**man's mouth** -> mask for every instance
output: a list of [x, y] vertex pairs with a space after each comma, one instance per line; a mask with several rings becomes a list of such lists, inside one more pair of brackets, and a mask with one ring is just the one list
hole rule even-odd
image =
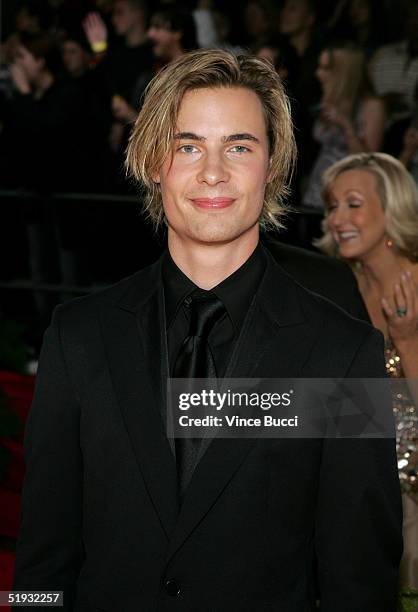
[[217, 197], [213, 198], [191, 198], [191, 200], [196, 207], [207, 209], [223, 209], [229, 207], [235, 200], [235, 198], [225, 197]]

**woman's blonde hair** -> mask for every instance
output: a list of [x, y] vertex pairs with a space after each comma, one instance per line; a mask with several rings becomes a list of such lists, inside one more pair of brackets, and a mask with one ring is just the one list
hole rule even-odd
[[351, 109], [351, 113], [355, 114], [359, 104], [365, 99], [374, 95], [373, 87], [368, 76], [366, 60], [363, 50], [351, 42], [336, 42], [323, 50], [329, 54], [331, 71], [329, 81], [325, 87], [322, 98], [322, 103], [331, 105], [340, 108], [343, 103], [350, 102]]
[[263, 227], [273, 226], [281, 227], [280, 218], [284, 211], [283, 198], [289, 194], [289, 185], [296, 156], [296, 150], [289, 101], [280, 78], [270, 63], [252, 56], [237, 56], [224, 50], [205, 50], [201, 49], [184, 55], [166, 66], [155, 76], [146, 89], [144, 103], [135, 123], [127, 146], [126, 167], [129, 175], [139, 182], [143, 190], [145, 212], [157, 229], [165, 218], [160, 186], [152, 180], [159, 172], [164, 161], [171, 149], [178, 113], [183, 96], [189, 90], [205, 88], [242, 87], [254, 91], [261, 101], [265, 117], [269, 142], [270, 168], [270, 181], [266, 186], [260, 222]]
[[[377, 189], [385, 216], [386, 234], [398, 251], [412, 261], [418, 261], [418, 190], [412, 177], [400, 161], [385, 153], [361, 153], [348, 156], [329, 167], [323, 175], [322, 190], [322, 195], [327, 212], [331, 201], [331, 189], [338, 176], [345, 171], [354, 170], [362, 170], [372, 173], [376, 178]], [[323, 236], [314, 242], [316, 246], [329, 255], [338, 256], [337, 246], [328, 227], [327, 216], [322, 222]]]

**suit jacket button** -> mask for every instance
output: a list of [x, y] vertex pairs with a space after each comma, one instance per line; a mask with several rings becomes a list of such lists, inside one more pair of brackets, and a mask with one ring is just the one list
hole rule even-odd
[[165, 587], [166, 592], [171, 596], [176, 596], [180, 594], [181, 590], [179, 585], [177, 581], [173, 579], [168, 579], [165, 583], [164, 587]]

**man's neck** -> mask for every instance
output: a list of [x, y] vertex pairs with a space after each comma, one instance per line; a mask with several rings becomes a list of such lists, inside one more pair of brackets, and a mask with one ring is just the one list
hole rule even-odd
[[168, 236], [168, 249], [173, 260], [183, 273], [195, 283], [201, 289], [209, 290], [216, 286], [232, 274], [244, 264], [255, 250], [259, 239], [259, 229], [257, 225], [248, 235], [241, 236], [231, 242], [225, 243], [197, 243], [179, 236], [169, 229]]

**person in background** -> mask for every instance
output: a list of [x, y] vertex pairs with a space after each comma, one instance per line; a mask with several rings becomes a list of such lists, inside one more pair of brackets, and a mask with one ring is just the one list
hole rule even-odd
[[231, 27], [231, 20], [229, 16], [224, 12], [218, 10], [214, 10], [213, 13], [214, 25], [216, 30], [218, 42], [217, 47], [224, 50], [229, 51], [237, 55], [245, 54], [246, 52], [243, 46], [231, 44], [233, 43], [230, 41]]
[[6, 183], [13, 182], [11, 186], [44, 191], [77, 189], [85, 176], [86, 169], [82, 167], [78, 155], [84, 141], [84, 127], [81, 122], [83, 115], [83, 97], [78, 87], [68, 80], [61, 79], [62, 66], [59, 50], [53, 38], [46, 34], [22, 34], [9, 68], [15, 91], [7, 112], [4, 131], [2, 135], [4, 157], [1, 172]]
[[[297, 127], [300, 117], [300, 107], [293, 94], [292, 88], [292, 83], [289, 76], [292, 72], [297, 59], [293, 48], [288, 43], [286, 38], [277, 35], [267, 40], [257, 48], [254, 49], [255, 55], [270, 62], [274, 67], [284, 83], [290, 101], [292, 118]], [[291, 192], [298, 194], [299, 188], [300, 166], [298, 165], [291, 179]], [[296, 128], [295, 133], [295, 138], [298, 149], [298, 153], [303, 150], [303, 139], [304, 133]]]
[[[41, 198], [34, 204], [30, 201], [25, 205], [23, 217], [27, 238], [30, 281], [37, 283], [56, 283], [59, 278], [65, 284], [72, 284], [75, 260], [73, 255], [79, 243], [80, 229], [79, 217], [68, 215], [68, 206], [52, 206], [48, 197], [43, 203], [42, 196], [57, 192], [84, 192], [95, 183], [94, 177], [97, 160], [92, 153], [97, 144], [93, 137], [94, 129], [83, 92], [74, 79], [64, 78], [59, 46], [49, 34], [22, 34], [9, 67], [15, 90], [9, 105], [0, 144], [0, 181], [3, 187], [20, 188], [37, 193]], [[37, 308], [42, 317], [51, 305], [49, 295], [39, 291], [35, 296]]]
[[386, 29], [387, 27], [387, 16], [383, 6], [381, 0], [351, 0], [346, 2], [344, 7], [341, 11], [338, 19], [331, 31], [331, 35], [333, 39], [339, 39], [350, 40], [357, 44], [363, 51], [368, 60], [378, 48], [387, 41]]
[[275, 12], [276, 14], [276, 8], [274, 4], [268, 0], [248, 0], [244, 7], [244, 21], [245, 35], [243, 42], [248, 49], [253, 53], [253, 50], [266, 42], [274, 32], [274, 25], [276, 21]]
[[197, 33], [195, 21], [191, 13], [184, 8], [174, 6], [159, 10], [152, 15], [149, 29], [148, 30], [148, 36], [153, 46], [152, 49], [155, 58], [160, 67], [180, 57], [188, 51], [198, 48]]
[[134, 98], [138, 101], [134, 104], [130, 105], [118, 95], [112, 99], [112, 108], [114, 115], [119, 121], [130, 124], [135, 121], [141, 106], [142, 95], [146, 86], [157, 69], [179, 57], [188, 51], [197, 48], [197, 35], [195, 21], [190, 12], [185, 9], [176, 7], [170, 7], [158, 11], [152, 15], [147, 33], [147, 37], [151, 44], [155, 62], [153, 69], [141, 74], [135, 85], [135, 93]]
[[115, 178], [112, 190], [125, 192], [126, 188], [122, 168], [124, 151], [128, 138], [127, 125], [135, 119], [142, 93], [154, 73], [154, 61], [150, 43], [147, 36], [147, 7], [144, 0], [115, 0], [111, 20], [115, 32], [118, 38], [114, 43], [110, 44], [108, 27], [98, 12], [88, 13], [83, 21], [84, 31], [92, 49], [99, 58], [98, 68], [106, 85], [107, 92], [105, 97], [110, 99], [110, 108], [113, 116], [108, 135], [108, 143], [113, 156], [113, 174]]
[[403, 385], [401, 393], [394, 393], [393, 406], [396, 420], [398, 464], [401, 487], [403, 491], [404, 525], [404, 553], [401, 565], [401, 584], [418, 589], [418, 386], [418, 191], [410, 175], [399, 161], [384, 153], [367, 154], [363, 153], [349, 156], [330, 167], [324, 175], [323, 192], [326, 214], [323, 226], [324, 236], [314, 244], [330, 255], [340, 257], [351, 263], [363, 298], [374, 326], [383, 332], [385, 339], [385, 351], [388, 374], [394, 378], [407, 377], [408, 385]]
[[111, 101], [109, 93], [101, 66], [96, 66], [91, 48], [81, 28], [77, 31], [67, 33], [61, 44], [61, 54], [63, 63], [68, 80], [77, 86], [83, 95], [83, 124], [85, 128], [85, 135], [83, 149], [80, 153], [85, 161], [85, 167], [89, 169], [88, 176], [85, 182], [83, 190], [100, 192], [110, 190], [111, 186], [110, 178], [110, 151], [108, 143], [108, 136], [112, 124]]
[[[5, 64], [10, 64], [15, 54], [16, 49], [19, 45], [19, 38], [20, 34], [27, 35], [32, 35], [49, 32], [53, 21], [53, 12], [49, 4], [42, 0], [24, 0], [18, 3], [11, 28], [11, 32], [5, 37], [0, 37], [0, 65], [4, 68]], [[2, 74], [2, 79], [3, 83], [7, 80], [7, 87], [10, 82], [9, 75], [6, 71], [6, 74]], [[0, 25], [2, 15], [0, 12]]]
[[406, 118], [411, 118], [414, 108], [414, 97], [415, 87], [418, 80], [418, 0], [409, 0], [407, 7], [407, 16], [405, 24], [405, 34], [403, 40], [380, 47], [370, 61], [370, 76], [376, 93], [384, 98], [388, 111], [388, 118], [391, 123]]
[[75, 78], [80, 78], [89, 73], [91, 62], [91, 50], [87, 40], [83, 40], [77, 33], [69, 33], [62, 42], [61, 47], [61, 51], [62, 59], [65, 70], [70, 77]]
[[418, 80], [417, 80], [414, 97], [415, 103], [412, 118], [408, 117], [395, 122], [389, 127], [385, 135], [384, 151], [398, 158], [404, 165], [412, 175], [418, 187]]
[[53, 20], [52, 16], [53, 14], [51, 6], [44, 0], [24, 0], [20, 5], [16, 15], [16, 28], [17, 32], [31, 34], [39, 34], [49, 29]]
[[271, 63], [275, 68], [282, 80], [286, 82], [294, 64], [295, 58], [293, 50], [287, 43], [285, 39], [276, 36], [267, 40], [257, 48], [255, 48], [255, 55], [260, 58], [265, 59]]
[[293, 57], [287, 78], [292, 97], [292, 110], [299, 156], [297, 170], [294, 181], [294, 189], [299, 200], [303, 178], [309, 175], [312, 167], [312, 163], [318, 152], [318, 146], [313, 137], [313, 127], [315, 115], [315, 110], [318, 106], [321, 94], [320, 87], [315, 75], [319, 55], [322, 48], [322, 43], [316, 33], [316, 14], [313, 0], [285, 0], [280, 11], [278, 22], [278, 31], [287, 41], [293, 52]]
[[386, 117], [384, 103], [375, 95], [367, 75], [365, 59], [362, 51], [351, 42], [331, 45], [321, 53], [316, 74], [322, 89], [320, 112], [313, 129], [314, 136], [321, 147], [313, 167], [302, 202], [309, 207], [323, 208], [323, 201], [321, 195], [322, 175], [327, 168], [350, 153], [378, 151], [382, 146]]
[[141, 73], [152, 68], [153, 62], [151, 47], [147, 34], [147, 8], [144, 0], [116, 0], [112, 16], [112, 22], [115, 32], [120, 38], [106, 58], [106, 66], [112, 88], [112, 93], [117, 94], [122, 97], [130, 104], [135, 106], [138, 102], [136, 95], [136, 87], [138, 79]]
[[409, 171], [414, 179], [417, 186], [418, 186], [418, 111], [404, 135], [403, 142], [403, 146], [399, 158], [401, 161]]
[[314, 5], [310, 0], [285, 0], [281, 9], [279, 18], [278, 27], [279, 33], [287, 38], [290, 45], [294, 48], [299, 61], [298, 71], [295, 76], [301, 79], [307, 76], [310, 67], [315, 69], [316, 65], [315, 62], [319, 52], [318, 43], [315, 37], [315, 30], [314, 28], [316, 20]]

